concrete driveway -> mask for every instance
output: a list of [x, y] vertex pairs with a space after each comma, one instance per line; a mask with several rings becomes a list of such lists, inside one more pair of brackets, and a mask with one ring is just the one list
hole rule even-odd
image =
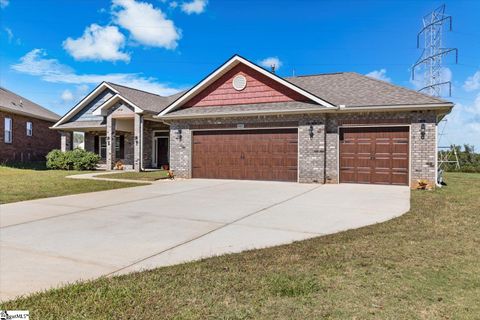
[[256, 248], [278, 245], [384, 221], [400, 215], [409, 210], [410, 190], [406, 187], [362, 185], [317, 185], [290, 183], [216, 180], [183, 180], [158, 182], [148, 186], [29, 201], [0, 206], [0, 301], [75, 281], [169, 265], [210, 256]]

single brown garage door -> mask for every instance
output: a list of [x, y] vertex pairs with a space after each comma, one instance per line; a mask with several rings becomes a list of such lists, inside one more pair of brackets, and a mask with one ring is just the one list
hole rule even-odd
[[339, 150], [340, 160], [339, 164], [340, 168], [340, 182], [355, 183], [387, 184], [408, 185], [409, 175], [409, 127], [389, 127], [359, 128], [341, 128], [340, 133], [340, 146]]
[[297, 162], [298, 146], [297, 129], [269, 129], [267, 130], [233, 130], [211, 131], [198, 131], [193, 133], [192, 176], [196, 178], [236, 179], [251, 180], [297, 181]]

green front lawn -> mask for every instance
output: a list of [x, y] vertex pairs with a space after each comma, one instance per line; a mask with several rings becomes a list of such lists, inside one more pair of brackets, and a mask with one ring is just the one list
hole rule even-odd
[[0, 309], [28, 309], [33, 319], [479, 319], [480, 308], [480, 174], [455, 174], [447, 174], [448, 186], [434, 191], [412, 191], [412, 207], [410, 212], [396, 219], [380, 224], [282, 246], [211, 258], [200, 261], [117, 277], [100, 279], [52, 290], [2, 304]]
[[84, 173], [86, 172], [72, 171], [67, 171], [47, 170], [41, 165], [27, 165], [25, 164], [20, 167], [12, 167], [0, 166], [0, 204], [42, 198], [106, 190], [136, 186], [140, 184], [134, 183], [86, 180], [70, 179], [64, 177], [71, 175]]
[[139, 180], [144, 181], [154, 181], [168, 178], [168, 171], [163, 170], [159, 170], [157, 171], [135, 172], [124, 172], [104, 174], [97, 176], [99, 177], [117, 179]]

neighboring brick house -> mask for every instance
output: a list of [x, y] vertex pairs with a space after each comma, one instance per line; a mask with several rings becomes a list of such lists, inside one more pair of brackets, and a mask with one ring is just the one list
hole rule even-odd
[[44, 161], [47, 153], [53, 149], [58, 149], [60, 146], [60, 134], [49, 129], [55, 122], [59, 120], [60, 116], [37, 104], [4, 88], [0, 87], [0, 163], [9, 162], [17, 162]]
[[[136, 170], [168, 164], [177, 177], [295, 181], [307, 183], [360, 183], [414, 185], [421, 179], [435, 185], [437, 170], [436, 133], [438, 121], [452, 110], [453, 103], [351, 72], [282, 78], [237, 55], [230, 59], [188, 91], [165, 97], [109, 83], [102, 83], [59, 121], [54, 129], [85, 132], [85, 146], [103, 155], [109, 170], [119, 157]], [[63, 136], [63, 149], [68, 148], [70, 136]]]

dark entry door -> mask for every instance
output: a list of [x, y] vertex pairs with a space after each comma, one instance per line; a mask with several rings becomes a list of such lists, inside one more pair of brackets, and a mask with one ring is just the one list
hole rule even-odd
[[169, 166], [169, 157], [168, 153], [169, 149], [169, 139], [165, 137], [159, 137], [156, 139], [157, 143], [157, 149], [156, 147], [157, 153], [157, 167], [160, 168], [165, 165]]
[[384, 184], [408, 185], [409, 177], [409, 127], [357, 127], [355, 128], [341, 128], [340, 133], [339, 159], [340, 175], [340, 182], [355, 183]]
[[206, 178], [229, 179], [286, 181], [297, 181], [297, 170], [298, 144], [297, 129], [267, 129], [263, 130], [239, 130], [205, 131], [194, 132], [193, 137], [192, 174], [193, 178]]

